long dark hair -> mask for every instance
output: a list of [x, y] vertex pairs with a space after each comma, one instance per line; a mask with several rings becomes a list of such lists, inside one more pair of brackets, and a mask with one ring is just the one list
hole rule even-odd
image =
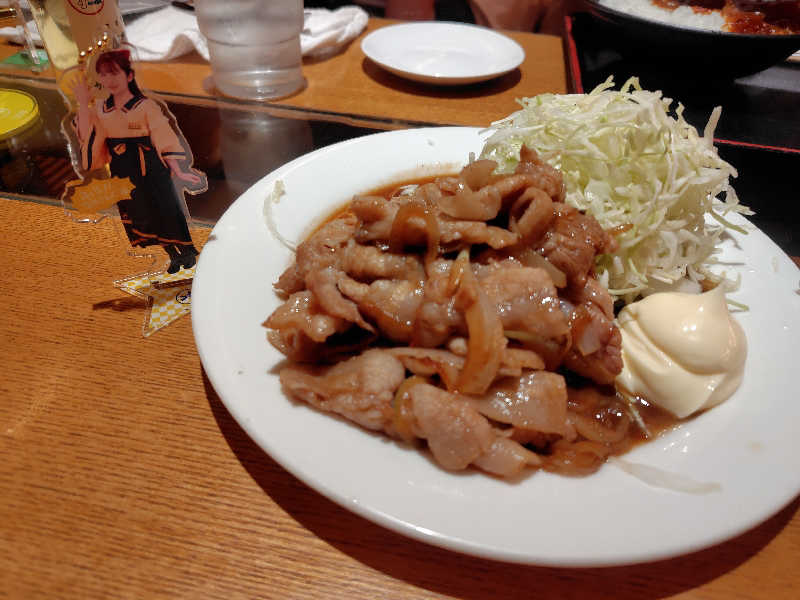
[[95, 70], [98, 74], [102, 72], [109, 73], [115, 73], [122, 70], [126, 75], [134, 75], [128, 83], [129, 90], [134, 97], [143, 96], [143, 95], [136, 81], [134, 71], [132, 68], [130, 58], [130, 51], [126, 50], [112, 50], [100, 54], [96, 60], [95, 66]]

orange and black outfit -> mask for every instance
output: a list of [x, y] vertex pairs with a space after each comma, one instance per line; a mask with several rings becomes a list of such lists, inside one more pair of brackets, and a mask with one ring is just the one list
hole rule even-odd
[[164, 161], [168, 159], [184, 160], [187, 156], [184, 147], [168, 117], [157, 101], [136, 93], [124, 106], [115, 106], [113, 96], [109, 96], [105, 101], [96, 103], [89, 138], [83, 146], [83, 168], [89, 171], [108, 163], [112, 176], [129, 179], [134, 186], [130, 198], [117, 203], [122, 222], [131, 245], [137, 248], [160, 244], [168, 252], [176, 265], [180, 262], [180, 256], [192, 256], [192, 260], [186, 259], [183, 266], [192, 266], [196, 252], [191, 239], [183, 206], [182, 195], [173, 183], [170, 169]]

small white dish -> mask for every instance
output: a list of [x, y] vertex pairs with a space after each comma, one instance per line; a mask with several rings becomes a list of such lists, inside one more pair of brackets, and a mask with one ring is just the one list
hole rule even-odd
[[797, 267], [769, 238], [739, 215], [728, 216], [735, 224], [751, 229], [748, 235], [731, 232], [718, 258], [731, 275], [741, 275], [741, 288], [731, 298], [750, 307], [735, 316], [747, 334], [748, 354], [742, 385], [729, 400], [622, 457], [627, 461], [648, 465], [698, 482], [719, 484], [719, 489], [703, 495], [649, 486], [611, 463], [583, 479], [536, 471], [514, 484], [474, 471], [453, 474], [438, 467], [426, 454], [285, 397], [277, 375], [284, 357], [268, 343], [262, 322], [281, 302], [271, 287], [294, 256], [271, 232], [264, 217], [264, 203], [280, 180], [286, 193], [271, 210], [276, 231], [286, 239], [299, 242], [353, 195], [416, 177], [458, 171], [472, 152], [479, 154], [489, 133], [476, 128], [412, 128], [369, 135], [322, 148], [288, 163], [257, 182], [231, 206], [219, 220], [201, 253], [192, 288], [192, 322], [198, 353], [210, 381], [229, 412], [258, 445], [289, 472], [339, 505], [396, 532], [438, 546], [482, 557], [520, 563], [556, 566], [611, 566], [663, 559], [709, 547], [734, 537], [774, 515], [800, 492], [800, 454], [797, 450], [797, 424], [800, 420], [800, 402], [796, 401], [797, 343], [800, 320]]
[[363, 39], [361, 45], [363, 52], [374, 62], [398, 76], [420, 82], [444, 85], [460, 85], [490, 80], [518, 68], [524, 59], [524, 51], [518, 43], [506, 36], [484, 27], [460, 23], [440, 22], [421, 22], [401, 24], [384, 27], [372, 32]]

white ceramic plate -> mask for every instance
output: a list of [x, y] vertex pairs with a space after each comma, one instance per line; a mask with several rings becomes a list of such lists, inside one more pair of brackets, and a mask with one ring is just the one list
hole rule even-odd
[[484, 557], [531, 564], [583, 566], [619, 565], [665, 558], [707, 547], [732, 537], [765, 520], [791, 501], [800, 489], [800, 457], [796, 441], [800, 407], [796, 397], [797, 341], [800, 330], [799, 271], [786, 255], [759, 230], [726, 240], [723, 259], [742, 275], [742, 289], [732, 297], [751, 308], [736, 315], [748, 335], [749, 351], [743, 385], [730, 400], [657, 440], [633, 450], [625, 459], [677, 473], [700, 482], [718, 482], [722, 489], [702, 496], [651, 487], [610, 464], [587, 478], [572, 478], [536, 472], [513, 485], [476, 472], [453, 474], [439, 469], [422, 453], [285, 398], [276, 373], [282, 357], [267, 341], [262, 322], [280, 302], [270, 287], [293, 257], [272, 235], [263, 218], [264, 202], [279, 179], [287, 192], [273, 212], [278, 231], [288, 239], [299, 240], [326, 215], [356, 194], [418, 174], [453, 171], [464, 163], [470, 151], [480, 152], [483, 133], [467, 127], [394, 131], [362, 137], [326, 147], [295, 160], [260, 180], [234, 203], [218, 222], [199, 259], [192, 291], [192, 320], [198, 351], [209, 378], [228, 410], [259, 446], [296, 477], [345, 508], [397, 532], [442, 547]]
[[458, 85], [488, 80], [504, 74], [518, 67], [524, 59], [524, 51], [520, 45], [508, 37], [487, 28], [466, 24], [442, 22], [421, 22], [395, 25], [381, 28], [367, 35], [361, 42], [362, 50], [370, 59], [394, 74], [412, 80], [443, 85]]

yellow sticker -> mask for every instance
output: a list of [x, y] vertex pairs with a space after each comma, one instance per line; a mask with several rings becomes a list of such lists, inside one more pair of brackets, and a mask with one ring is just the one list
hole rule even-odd
[[110, 208], [119, 201], [131, 198], [131, 191], [136, 188], [128, 178], [112, 177], [108, 179], [90, 179], [85, 181], [75, 180], [68, 182], [65, 197], [80, 213], [91, 214]]

